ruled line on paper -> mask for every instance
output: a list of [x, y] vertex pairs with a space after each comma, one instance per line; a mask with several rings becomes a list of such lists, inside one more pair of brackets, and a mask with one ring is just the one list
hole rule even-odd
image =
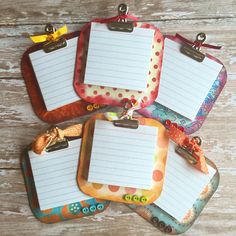
[[158, 129], [157, 127], [139, 125], [138, 129], [123, 128], [114, 126], [112, 122], [100, 120], [95, 120], [95, 126], [93, 140], [88, 178], [88, 182], [129, 187], [147, 189], [151, 189], [152, 176], [155, 152], [157, 143]]
[[41, 155], [37, 155], [32, 151], [28, 151], [35, 185], [38, 198], [39, 204], [41, 210], [45, 210], [51, 208], [57, 207], [76, 202], [89, 199], [91, 198], [80, 191], [77, 185], [76, 179], [77, 169], [79, 158], [81, 139], [77, 139], [69, 142], [68, 148], [52, 152], [45, 153]]
[[168, 156], [166, 166], [165, 176], [163, 188], [162, 192], [160, 196], [154, 203], [176, 219], [181, 222], [184, 217], [187, 213], [192, 207], [196, 200], [200, 195], [204, 188], [210, 181], [216, 172], [215, 169], [208, 165], [209, 174], [206, 175], [189, 164], [185, 159], [180, 156], [175, 152], [175, 148], [176, 144], [171, 141], [169, 145]]
[[47, 110], [50, 111], [71, 103], [78, 101], [80, 99], [74, 90], [73, 85], [73, 81], [75, 61], [76, 56], [78, 36], [77, 37], [67, 40], [67, 47], [48, 53], [46, 53], [42, 50], [37, 51], [29, 54], [30, 59], [42, 94]]
[[191, 120], [194, 120], [200, 108], [218, 75], [222, 69], [222, 65], [206, 57], [203, 62], [200, 63], [188, 57], [180, 52], [181, 44], [178, 43], [170, 39], [165, 38], [164, 45], [164, 50], [162, 70], [159, 89], [158, 96], [156, 101], [162, 105], [182, 115]]
[[[154, 29], [135, 28], [133, 32], [129, 33], [110, 31], [105, 24], [96, 23], [92, 23], [91, 27], [88, 51], [85, 73], [84, 83], [88, 84], [92, 84], [100, 86], [114, 87], [118, 88], [142, 91], [146, 89], [147, 78], [148, 74], [154, 35]], [[126, 72], [120, 72], [121, 69]]]

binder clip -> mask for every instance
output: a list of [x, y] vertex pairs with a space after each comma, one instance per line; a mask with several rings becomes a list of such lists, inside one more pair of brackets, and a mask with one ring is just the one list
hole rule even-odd
[[68, 139], [67, 138], [63, 138], [65, 139], [59, 140], [56, 142], [52, 144], [45, 149], [46, 152], [51, 152], [67, 148], [69, 147]]
[[182, 146], [180, 145], [178, 145], [175, 149], [176, 153], [177, 153], [184, 158], [192, 165], [196, 165], [198, 163], [199, 159], [198, 155], [195, 153], [195, 149], [197, 146], [197, 148], [201, 146], [202, 141], [200, 137], [199, 136], [195, 136], [189, 141], [191, 142], [184, 142]]
[[186, 44], [181, 47], [180, 51], [187, 56], [199, 62], [202, 62], [204, 60], [205, 56], [200, 50], [200, 49], [202, 45], [206, 39], [206, 37], [205, 33], [204, 33], [200, 32], [202, 33], [197, 34], [196, 39], [193, 44], [193, 45]]
[[191, 139], [184, 133], [184, 131], [183, 127], [179, 126], [175, 123], [173, 123], [169, 120], [166, 120], [165, 124], [167, 129], [169, 130], [169, 136], [177, 145], [175, 151], [189, 163], [197, 169], [201, 171], [206, 174], [208, 173], [208, 170], [206, 162], [206, 158], [205, 158], [203, 150], [201, 148], [202, 141], [200, 137], [196, 136]]
[[43, 35], [33, 36], [30, 37], [31, 39], [34, 43], [38, 43], [45, 42], [43, 45], [43, 48], [44, 52], [49, 53], [58, 49], [60, 49], [66, 47], [67, 45], [66, 39], [62, 37], [62, 35], [67, 33], [67, 29], [66, 25], [65, 25], [57, 30], [53, 26], [52, 24], [47, 24], [45, 27], [45, 33], [47, 33]]
[[67, 148], [69, 147], [69, 141], [76, 139], [80, 137], [82, 133], [82, 125], [80, 124], [76, 124], [78, 125], [74, 125], [70, 126], [63, 130], [58, 128], [59, 127], [53, 127], [48, 130], [44, 133], [37, 136], [35, 140], [31, 145], [31, 149], [37, 154], [42, 154], [44, 150], [45, 151], [47, 152], [51, 152]]
[[139, 121], [137, 119], [133, 119], [133, 112], [137, 109], [135, 105], [136, 105], [135, 102], [128, 100], [126, 101], [124, 101], [123, 111], [121, 115], [120, 119], [116, 120], [113, 120], [113, 125], [119, 127], [127, 128], [136, 129], [139, 127]]
[[128, 22], [126, 17], [128, 13], [128, 6], [125, 4], [120, 4], [118, 7], [118, 15], [117, 20], [119, 20], [115, 22], [111, 22], [107, 23], [108, 29], [112, 31], [130, 32], [129, 33], [133, 32], [134, 27], [133, 22]]

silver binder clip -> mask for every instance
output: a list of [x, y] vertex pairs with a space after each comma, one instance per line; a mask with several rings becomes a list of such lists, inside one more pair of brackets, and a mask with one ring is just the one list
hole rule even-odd
[[[109, 30], [114, 31], [129, 32], [133, 32], [133, 28], [134, 28], [133, 22], [128, 22], [126, 18], [121, 18], [116, 22], [109, 22], [107, 25]], [[118, 7], [118, 16], [127, 15], [128, 13], [128, 6], [125, 4], [120, 4]]]
[[137, 119], [133, 119], [133, 113], [135, 109], [136, 109], [134, 105], [131, 101], [128, 101], [124, 103], [123, 109], [124, 109], [119, 120], [114, 120], [113, 123], [114, 126], [126, 128], [137, 129], [139, 126], [139, 121]]
[[181, 47], [180, 51], [187, 56], [199, 62], [202, 62], [204, 60], [205, 56], [205, 54], [200, 51], [202, 45], [206, 39], [206, 37], [205, 33], [200, 33], [196, 35], [196, 40], [195, 40], [193, 45], [186, 44]]

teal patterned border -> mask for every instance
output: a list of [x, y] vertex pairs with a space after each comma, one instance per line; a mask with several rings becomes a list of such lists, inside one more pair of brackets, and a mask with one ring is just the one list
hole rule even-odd
[[21, 158], [21, 165], [24, 178], [30, 207], [35, 217], [42, 222], [47, 223], [54, 223], [70, 219], [83, 217], [97, 214], [103, 211], [108, 207], [110, 202], [93, 198], [84, 201], [78, 202], [74, 202], [74, 203], [58, 207], [45, 211], [41, 211], [39, 207], [35, 186], [33, 178], [30, 164], [28, 154], [28, 150], [25, 150]]
[[161, 231], [170, 234], [180, 234], [185, 232], [189, 229], [200, 214], [207, 203], [213, 195], [217, 189], [219, 182], [220, 177], [217, 169], [213, 163], [207, 159], [208, 164], [209, 164], [217, 170], [216, 174], [213, 177], [209, 183], [199, 197], [195, 202], [192, 208], [188, 213], [183, 221], [181, 223], [160, 208], [154, 203], [146, 206], [128, 205], [129, 207], [152, 224]]
[[[212, 86], [209, 92], [197, 114], [194, 121], [192, 121], [179, 114], [164, 106], [156, 102], [145, 108], [138, 110], [139, 113], [147, 117], [156, 119], [165, 125], [165, 121], [168, 120], [184, 127], [186, 134], [191, 134], [197, 131], [202, 125], [217, 99], [226, 83], [227, 79], [227, 73], [225, 68], [221, 61], [208, 54], [206, 54], [207, 57], [219, 63], [223, 66], [218, 76]], [[183, 43], [174, 36], [168, 36], [170, 35], [164, 37], [166, 37], [178, 42]]]

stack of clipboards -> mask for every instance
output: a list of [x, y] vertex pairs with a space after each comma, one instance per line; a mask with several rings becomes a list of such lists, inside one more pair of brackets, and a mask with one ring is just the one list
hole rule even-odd
[[[198, 34], [194, 43], [179, 35], [173, 36], [163, 36], [158, 28], [150, 24], [138, 22], [137, 18], [128, 14], [128, 7], [122, 3], [118, 8], [118, 16], [107, 19], [96, 19], [87, 24], [78, 32], [68, 34], [65, 26], [57, 30], [51, 25], [46, 25], [45, 34], [31, 37], [37, 44], [27, 50], [22, 59], [22, 72], [35, 113], [43, 120], [53, 124], [94, 112], [105, 106], [119, 106], [123, 108], [122, 114], [109, 112], [93, 114], [84, 124], [75, 124], [63, 130], [57, 127], [53, 127], [36, 137], [22, 155], [21, 162], [30, 206], [35, 216], [42, 222], [50, 223], [97, 214], [105, 210], [111, 201], [124, 203], [163, 232], [177, 234], [185, 232], [193, 223], [216, 190], [219, 183], [219, 173], [213, 162], [206, 158], [201, 147], [201, 140], [198, 136], [191, 137], [187, 136], [200, 128], [214, 104], [225, 84], [227, 76], [225, 68], [219, 60], [200, 51], [201, 47], [219, 48], [204, 43], [206, 37], [204, 33]], [[146, 117], [134, 117], [134, 110]]]

